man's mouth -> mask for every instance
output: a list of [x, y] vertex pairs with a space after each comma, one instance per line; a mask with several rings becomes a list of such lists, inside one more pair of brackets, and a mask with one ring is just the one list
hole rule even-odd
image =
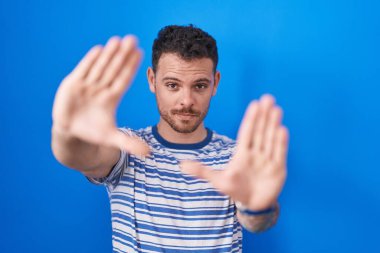
[[177, 114], [185, 116], [198, 116], [196, 114], [190, 113], [177, 113]]
[[184, 113], [176, 112], [178, 113], [174, 113], [176, 117], [180, 119], [181, 120], [190, 120], [195, 117], [199, 116], [198, 115], [193, 113]]

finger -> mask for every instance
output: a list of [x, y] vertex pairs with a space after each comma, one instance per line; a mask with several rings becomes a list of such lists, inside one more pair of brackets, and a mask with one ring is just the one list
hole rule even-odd
[[200, 162], [192, 161], [181, 161], [180, 164], [181, 170], [185, 173], [207, 181], [211, 182], [215, 179], [216, 171], [214, 171], [201, 164]]
[[275, 100], [272, 95], [266, 94], [261, 97], [259, 105], [259, 114], [258, 112], [256, 127], [254, 128], [253, 143], [253, 150], [254, 152], [258, 152], [262, 151], [263, 147], [264, 138], [267, 127], [268, 115], [271, 108], [275, 102]]
[[181, 161], [180, 166], [183, 172], [190, 175], [194, 176], [200, 179], [203, 179], [209, 182], [217, 189], [222, 192], [225, 192], [226, 180], [223, 180], [223, 177], [224, 171], [214, 170], [203, 165], [199, 162], [193, 161]]
[[142, 52], [139, 48], [132, 53], [132, 54], [128, 60], [129, 62], [127, 66], [123, 67], [119, 75], [118, 76], [111, 85], [111, 90], [115, 95], [116, 97], [120, 99], [129, 86], [136, 73], [142, 58]]
[[88, 73], [94, 63], [98, 58], [103, 48], [101, 48], [103, 47], [98, 45], [93, 47], [92, 47], [82, 59], [75, 68], [72, 72], [72, 75], [78, 78], [84, 78]]
[[197, 177], [202, 179], [209, 180], [211, 177], [212, 179], [212, 171], [208, 169], [199, 162], [191, 161], [181, 161], [180, 166], [183, 172]]
[[150, 152], [150, 148], [149, 147], [145, 142], [140, 139], [136, 137], [131, 137], [122, 132], [118, 130], [115, 130], [108, 134], [106, 138], [106, 141], [109, 146], [112, 146], [119, 149], [135, 155], [147, 156]]
[[264, 144], [263, 148], [264, 156], [269, 158], [272, 157], [273, 153], [275, 138], [275, 133], [281, 122], [282, 118], [282, 110], [280, 107], [276, 106], [274, 107], [273, 107], [269, 113], [269, 115], [267, 129], [266, 133], [264, 137]]
[[126, 36], [122, 41], [119, 49], [118, 52], [116, 52], [114, 56], [110, 61], [109, 65], [105, 68], [104, 74], [101, 78], [101, 83], [104, 85], [108, 85], [117, 78], [117, 76], [120, 72], [122, 68], [123, 67], [127, 67], [129, 63], [129, 58], [133, 53], [134, 50], [136, 50], [136, 44], [137, 46], [136, 38], [133, 36]]
[[275, 140], [273, 156], [274, 161], [275, 161], [279, 164], [286, 164], [287, 155], [288, 151], [289, 133], [287, 128], [285, 126], [281, 126], [276, 129], [275, 136]]
[[109, 39], [102, 53], [97, 60], [93, 65], [93, 66], [90, 70], [86, 78], [87, 83], [91, 85], [99, 80], [103, 73], [110, 60], [118, 49], [120, 45], [120, 38], [115, 36]]
[[258, 102], [255, 100], [250, 103], [250, 104], [246, 110], [246, 111], [241, 124], [238, 132], [237, 143], [238, 149], [241, 148], [247, 148], [247, 149], [251, 148], [252, 144], [252, 140], [254, 125], [255, 124], [258, 112]]

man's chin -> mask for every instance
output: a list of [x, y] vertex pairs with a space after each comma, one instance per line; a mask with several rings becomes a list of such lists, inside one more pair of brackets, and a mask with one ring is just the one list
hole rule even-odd
[[192, 120], [179, 120], [181, 121], [177, 121], [176, 124], [172, 124], [171, 126], [174, 131], [181, 133], [191, 133], [195, 131], [198, 128], [199, 124], [197, 125], [192, 122], [190, 121]]
[[160, 111], [160, 114], [163, 120], [175, 131], [179, 133], [187, 134], [192, 133], [197, 130], [197, 129], [202, 122], [203, 118], [204, 117], [195, 116], [191, 116], [187, 117], [183, 115], [181, 116], [175, 115], [177, 114], [171, 115], [169, 117], [169, 115]]

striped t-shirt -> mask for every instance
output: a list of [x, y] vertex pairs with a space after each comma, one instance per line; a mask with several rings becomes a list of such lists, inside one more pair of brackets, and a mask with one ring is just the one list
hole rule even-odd
[[221, 252], [241, 252], [242, 246], [242, 228], [237, 219], [235, 204], [229, 197], [218, 192], [207, 181], [198, 179], [182, 173], [179, 166], [179, 161], [186, 159], [201, 161], [205, 165], [217, 170], [222, 170], [229, 161], [235, 149], [235, 141], [207, 129], [207, 137], [201, 142], [194, 144], [177, 144], [168, 142], [159, 135], [157, 127], [153, 126], [138, 130], [124, 128], [120, 129], [130, 135], [138, 136], [146, 142], [151, 148], [151, 154], [146, 157], [136, 156], [122, 152], [119, 160], [107, 178], [90, 180], [95, 183], [105, 184], [110, 198], [113, 234], [112, 239], [114, 252], [158, 252], [175, 253], [196, 252], [200, 253]]

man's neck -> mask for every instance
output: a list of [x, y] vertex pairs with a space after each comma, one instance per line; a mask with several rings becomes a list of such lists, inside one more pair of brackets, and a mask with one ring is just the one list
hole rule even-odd
[[207, 131], [204, 126], [203, 121], [194, 132], [190, 133], [182, 133], [178, 132], [171, 128], [171, 126], [166, 123], [167, 122], [161, 119], [159, 123], [157, 125], [157, 129], [162, 138], [169, 142], [180, 144], [190, 144], [197, 143], [202, 141], [206, 138], [207, 134]]

